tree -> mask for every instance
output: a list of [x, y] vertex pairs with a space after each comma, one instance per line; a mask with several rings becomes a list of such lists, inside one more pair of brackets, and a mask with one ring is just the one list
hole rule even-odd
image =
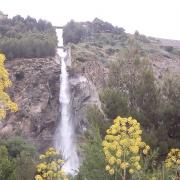
[[[26, 141], [19, 137], [14, 137], [16, 138], [5, 139], [1, 140], [0, 143], [0, 149], [6, 149], [6, 153], [0, 154], [3, 157], [0, 157], [0, 158], [7, 159], [11, 166], [11, 172], [12, 170], [15, 174], [18, 180], [32, 180], [34, 179], [35, 169], [35, 160], [36, 156], [35, 147], [33, 147], [30, 143], [29, 145]], [[2, 175], [5, 176], [6, 171], [4, 171], [3, 170]], [[2, 180], [1, 177], [0, 178]]]
[[81, 41], [85, 33], [85, 30], [83, 26], [79, 23], [75, 22], [73, 20], [71, 21], [64, 27], [63, 32], [63, 40], [65, 45], [69, 43], [69, 42], [73, 43], [77, 43]]
[[178, 140], [180, 137], [180, 110], [179, 112], [180, 106], [180, 76], [170, 76], [165, 79], [164, 84], [162, 88], [161, 105], [161, 112], [162, 116], [161, 117], [161, 121], [165, 124], [168, 131], [169, 138], [170, 137]]
[[7, 71], [4, 66], [5, 56], [6, 55], [0, 54], [0, 119], [1, 119], [5, 118], [6, 114], [7, 109], [8, 110], [12, 110], [10, 111], [15, 112], [18, 110], [18, 107], [16, 103], [12, 102], [12, 101], [9, 96], [5, 91], [6, 88], [10, 87], [12, 83], [11, 82], [9, 79], [9, 75]]
[[7, 148], [4, 146], [0, 146], [0, 179], [3, 180], [17, 180], [17, 177], [15, 171], [15, 165], [12, 159], [9, 158]]
[[[128, 45], [124, 50], [116, 61], [112, 62], [110, 66], [109, 81], [109, 88], [114, 89], [118, 92], [118, 91], [122, 93], [127, 98], [128, 110], [129, 110], [128, 115], [131, 115], [140, 120], [142, 126], [147, 129], [151, 128], [155, 128], [159, 125], [157, 117], [159, 102], [159, 88], [157, 85], [155, 77], [153, 72], [152, 65], [149, 60], [147, 56], [142, 56], [140, 52], [141, 49], [139, 44], [135, 38], [129, 38]], [[122, 113], [117, 115], [123, 115]]]
[[128, 114], [128, 100], [127, 95], [121, 92], [116, 89], [107, 88], [109, 89], [104, 89], [100, 96], [101, 101], [103, 104], [103, 109], [109, 119], [113, 119], [119, 115], [120, 115], [124, 116]]
[[25, 151], [23, 151], [20, 153], [21, 154], [17, 156], [14, 161], [15, 161], [16, 166], [15, 171], [16, 169], [16, 174], [18, 178], [18, 180], [34, 180], [35, 168], [35, 161], [34, 161], [29, 153]]

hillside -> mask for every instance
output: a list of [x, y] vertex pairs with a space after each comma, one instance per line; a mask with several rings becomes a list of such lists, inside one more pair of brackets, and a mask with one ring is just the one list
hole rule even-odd
[[41, 19], [37, 20], [36, 19], [29, 16], [25, 18], [21, 17], [22, 16], [18, 15], [12, 18], [2, 19], [0, 19], [0, 52], [6, 54], [7, 59], [9, 60], [17, 58], [40, 58], [44, 57], [55, 56], [56, 51], [57, 41], [56, 33], [50, 22]]
[[[152, 132], [152, 137], [146, 137], [148, 142], [155, 147], [160, 146], [161, 152], [163, 155], [171, 145], [176, 138], [176, 143], [174, 142], [179, 148], [180, 143], [177, 140], [179, 136], [179, 112], [178, 110], [180, 97], [179, 92], [180, 50], [179, 41], [160, 39], [159, 38], [147, 37], [136, 32], [133, 34], [127, 34], [123, 28], [115, 27], [109, 23], [96, 19], [92, 22], [83, 22], [77, 23], [73, 21], [69, 22], [64, 28], [64, 43], [71, 47], [71, 71], [75, 74], [85, 77], [95, 88], [99, 95], [101, 106], [97, 103], [95, 103], [105, 115], [105, 120], [115, 118], [117, 115], [128, 116], [134, 115], [142, 124], [145, 131], [144, 135]], [[160, 136], [156, 143], [151, 141], [151, 138], [159, 134], [162, 130], [165, 134]], [[89, 124], [85, 114], [80, 124]]]
[[[87, 80], [80, 85], [73, 89], [78, 99], [79, 108], [76, 112], [76, 129], [88, 129], [88, 132], [79, 131], [87, 143], [85, 147], [86, 160], [82, 165], [80, 171], [80, 177], [83, 178], [91, 177], [91, 179], [111, 179], [103, 169], [103, 160], [99, 158], [103, 156], [97, 147], [101, 146], [101, 142], [99, 138], [103, 138], [107, 131], [106, 130], [112, 122], [117, 116], [126, 117], [132, 116], [138, 120], [142, 126], [143, 132], [142, 139], [149, 144], [153, 152], [158, 151], [154, 160], [157, 164], [164, 159], [170, 148], [180, 148], [180, 144], [179, 140], [180, 136], [180, 110], [179, 112], [180, 104], [180, 46], [179, 41], [155, 38], [142, 35], [137, 31], [133, 34], [127, 34], [123, 28], [115, 27], [111, 24], [96, 18], [93, 22], [77, 22], [71, 21], [65, 26], [63, 35], [64, 41], [71, 50], [71, 66], [69, 70], [72, 75], [79, 76]], [[96, 96], [95, 101], [91, 100], [95, 90]], [[80, 98], [82, 93], [86, 98]], [[143, 175], [144, 179], [150, 179]], [[97, 126], [99, 131], [96, 131]], [[98, 171], [99, 173], [92, 173]], [[92, 88], [88, 88], [90, 85]]]
[[[79, 174], [74, 178], [78, 180], [113, 180], [121, 175], [118, 174], [114, 175], [107, 166], [107, 147], [112, 152], [117, 146], [117, 139], [131, 136], [128, 130], [130, 127], [132, 118], [122, 118], [118, 117], [134, 117], [140, 124], [133, 120], [134, 125], [131, 129], [134, 134], [137, 138], [121, 141], [127, 143], [133, 140], [135, 146], [141, 141], [146, 142], [145, 151], [151, 147], [149, 158], [146, 158], [146, 154], [140, 154], [139, 147], [135, 147], [136, 153], [133, 149], [129, 151], [130, 147], [127, 152], [128, 155], [133, 152], [133, 156], [137, 159], [143, 158], [142, 162], [137, 162], [139, 171], [132, 175], [133, 179], [138, 179], [137, 176], [145, 180], [152, 179], [154, 176], [160, 179], [161, 164], [171, 148], [180, 148], [180, 110], [180, 78], [179, 74], [180, 70], [180, 46], [179, 41], [155, 38], [139, 34], [137, 31], [133, 34], [126, 33], [124, 29], [120, 27], [115, 27], [111, 24], [96, 18], [93, 22], [77, 22], [71, 21], [64, 26], [63, 33], [64, 46], [67, 51], [66, 63], [67, 65], [69, 89], [71, 98], [69, 103], [70, 113], [70, 118], [74, 128], [77, 139], [73, 137], [76, 143], [81, 163]], [[22, 20], [19, 16], [9, 22], [13, 22], [18, 18], [18, 24], [6, 27], [11, 31], [22, 23], [19, 22], [23, 21], [22, 33], [20, 28], [15, 33], [15, 37], [11, 37], [8, 33], [2, 34], [2, 25], [0, 28], [2, 43], [0, 41], [0, 48], [4, 47], [4, 42], [9, 41], [7, 52], [9, 61], [6, 62], [6, 68], [8, 69], [13, 85], [8, 91], [13, 100], [19, 105], [19, 112], [12, 114], [8, 114], [5, 120], [0, 123], [0, 136], [2, 140], [0, 142], [0, 153], [6, 145], [10, 160], [15, 160], [19, 158], [23, 162], [26, 157], [30, 158], [25, 163], [28, 172], [22, 173], [22, 176], [30, 179], [34, 179], [35, 169], [35, 163], [40, 162], [34, 154], [26, 156], [31, 149], [27, 144], [32, 144], [35, 148], [36, 153], [42, 152], [53, 145], [54, 137], [60, 118], [62, 108], [59, 99], [61, 91], [59, 86], [62, 82], [58, 51], [54, 51], [57, 43], [56, 36], [51, 24], [44, 23], [48, 26], [41, 30], [39, 28], [41, 23], [30, 19]], [[19, 44], [18, 48], [24, 47], [22, 54], [16, 54], [16, 44], [13, 43], [14, 39]], [[120, 162], [121, 152], [113, 156], [117, 156], [118, 160], [108, 161], [108, 165]], [[111, 142], [102, 144], [103, 139], [108, 140], [109, 137], [115, 139], [115, 145]], [[122, 126], [125, 130], [118, 137], [117, 133]], [[29, 21], [35, 23], [30, 25], [28, 31], [26, 28]], [[120, 121], [128, 123], [127, 125], [117, 125]], [[17, 37], [19, 30], [22, 35], [19, 40]], [[15, 138], [15, 136], [23, 138], [25, 142]], [[13, 56], [9, 56], [10, 50], [13, 50]], [[16, 169], [16, 176], [21, 173]], [[128, 179], [132, 173], [127, 172]], [[24, 40], [28, 43], [27, 46], [23, 44]], [[26, 47], [29, 51], [30, 55], [25, 51]], [[138, 134], [134, 131], [138, 128]], [[166, 173], [174, 174], [171, 172], [167, 171]], [[31, 164], [28, 163], [30, 159]], [[107, 129], [111, 126], [110, 130]]]
[[[123, 51], [127, 50], [130, 45], [134, 47], [131, 48], [138, 49], [141, 56], [147, 56], [150, 58], [151, 62], [154, 67], [154, 69], [160, 78], [166, 71], [171, 71], [177, 74], [180, 70], [179, 68], [180, 66], [180, 43], [179, 41], [163, 39], [148, 37], [142, 35], [137, 32], [133, 35], [125, 33], [124, 28], [113, 27], [110, 23], [104, 22], [96, 18], [92, 23], [88, 22], [78, 23], [71, 22], [65, 27], [64, 36], [64, 43], [69, 42], [75, 43], [76, 52], [76, 56], [77, 62], [86, 62], [86, 58], [93, 60], [97, 60], [101, 62], [106, 66], [111, 61], [118, 58], [119, 54], [124, 53]], [[68, 27], [74, 30], [72, 33], [67, 31]], [[72, 39], [75, 35], [77, 39]], [[67, 35], [70, 39], [66, 39]], [[133, 40], [135, 42], [129, 42]], [[129, 43], [135, 43], [132, 45]]]

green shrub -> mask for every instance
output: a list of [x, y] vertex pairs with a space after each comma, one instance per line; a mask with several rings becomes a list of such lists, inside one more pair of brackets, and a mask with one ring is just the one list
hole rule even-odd
[[103, 109], [105, 113], [109, 119], [113, 119], [119, 115], [126, 116], [128, 113], [129, 112], [128, 107], [128, 100], [127, 96], [123, 93], [119, 91], [116, 89], [112, 89], [108, 88], [110, 89], [106, 89], [100, 94], [100, 98], [103, 105]]
[[13, 138], [5, 140], [1, 140], [0, 143], [0, 179], [3, 180], [32, 180], [34, 179], [35, 169], [35, 148], [31, 145], [27, 143], [22, 139], [18, 137], [14, 138]]
[[13, 160], [8, 156], [8, 152], [6, 147], [4, 146], [0, 146], [0, 179], [3, 180], [18, 180], [17, 176], [16, 175], [15, 168], [15, 164]]
[[104, 121], [104, 116], [100, 110], [97, 105], [92, 105], [87, 108], [86, 116], [88, 121], [90, 125], [98, 125], [98, 127], [102, 128], [102, 125], [105, 125], [101, 123], [105, 122]]
[[65, 45], [69, 43], [75, 43], [75, 44], [81, 41], [85, 34], [85, 30], [81, 24], [73, 21], [72, 19], [63, 29], [63, 42]]
[[6, 147], [8, 151], [9, 157], [10, 155], [13, 159], [14, 158], [18, 157], [21, 153], [21, 152], [25, 152], [29, 154], [30, 155], [34, 155], [35, 153], [35, 148], [31, 145], [25, 142], [26, 141], [19, 137], [15, 137], [13, 138], [12, 138], [5, 140], [0, 141], [0, 145], [6, 146]]
[[106, 173], [105, 168], [105, 162], [104, 155], [102, 149], [102, 139], [98, 128], [93, 126], [88, 130], [88, 132], [86, 141], [86, 145], [85, 143], [82, 148], [84, 153], [84, 158], [85, 158], [80, 168], [79, 174], [77, 178], [79, 180], [112, 180], [115, 178], [112, 178]]
[[180, 138], [180, 128], [179, 124], [180, 114], [179, 108], [180, 110], [180, 93], [179, 95], [180, 89], [180, 76], [168, 76], [164, 81], [164, 83], [162, 89], [161, 101], [160, 108], [159, 113], [160, 111], [160, 119], [167, 129], [167, 133], [170, 138], [179, 140], [178, 139]]
[[14, 161], [15, 161], [16, 168], [15, 169], [16, 174], [18, 178], [18, 180], [33, 180], [34, 178], [35, 170], [36, 166], [35, 165], [35, 161], [29, 153], [25, 151], [23, 151], [19, 154], [21, 155], [18, 155]]

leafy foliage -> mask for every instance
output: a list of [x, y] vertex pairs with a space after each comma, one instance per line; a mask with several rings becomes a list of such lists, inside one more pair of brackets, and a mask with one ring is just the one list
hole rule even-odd
[[34, 175], [35, 171], [35, 148], [31, 145], [25, 142], [23, 139], [17, 137], [15, 138], [3, 140], [0, 141], [0, 179], [5, 180], [25, 180], [23, 179], [29, 180], [33, 180]]
[[1, 140], [0, 143], [0, 145], [6, 146], [7, 150], [8, 150], [8, 154], [13, 158], [15, 158], [21, 155], [21, 153], [25, 152], [30, 155], [34, 155], [35, 153], [35, 148], [31, 145], [25, 142], [22, 138], [18, 137], [13, 137], [13, 138]]
[[[90, 41], [88, 42], [97, 41], [98, 38], [100, 42], [101, 41], [110, 41], [104, 36], [100, 36], [104, 34], [108, 35], [108, 33], [113, 33], [117, 35], [120, 35], [119, 37], [121, 38], [125, 38], [126, 39], [124, 31], [124, 29], [123, 28], [115, 27], [111, 24], [107, 22], [105, 22], [97, 18], [96, 18], [92, 21], [94, 22], [86, 22], [84, 23], [76, 22], [72, 20], [68, 23], [67, 24], [64, 28], [63, 36], [64, 44], [72, 43], [76, 43], [74, 44], [84, 41]], [[122, 35], [123, 33], [123, 36], [120, 36]]]
[[[114, 120], [115, 123], [107, 130], [107, 134], [104, 138], [104, 141], [102, 141], [102, 137], [99, 130], [98, 125], [93, 122], [88, 130], [86, 134], [86, 143], [82, 147], [84, 154], [84, 160], [80, 168], [80, 171], [78, 175], [75, 179], [82, 180], [86, 179], [88, 180], [95, 179], [99, 180], [103, 179], [108, 180], [124, 179], [141, 180], [158, 180], [160, 179], [165, 180], [169, 180], [174, 178], [179, 178], [179, 171], [176, 165], [176, 169], [170, 168], [167, 169], [164, 163], [159, 163], [158, 158], [158, 152], [150, 150], [149, 152], [150, 147], [143, 143], [140, 136], [142, 132], [139, 128], [139, 123], [131, 118], [121, 118], [119, 117]], [[173, 156], [170, 150], [167, 160], [164, 162], [174, 161]], [[176, 163], [179, 162], [179, 157], [177, 149], [174, 152], [176, 151]], [[124, 161], [124, 152], [126, 155], [125, 157], [126, 163]], [[129, 167], [134, 166], [134, 169]], [[130, 141], [134, 138], [134, 141]], [[103, 144], [104, 148], [101, 148]], [[131, 145], [134, 143], [135, 146]], [[95, 116], [91, 116], [92, 118]], [[131, 124], [129, 127], [129, 123]], [[117, 142], [119, 145], [118, 147]]]
[[178, 140], [180, 137], [180, 121], [179, 123], [180, 115], [180, 110], [179, 112], [180, 106], [180, 93], [179, 95], [180, 89], [180, 76], [167, 76], [165, 80], [164, 79], [164, 84], [162, 88], [161, 103], [161, 107], [160, 111], [161, 115], [161, 122], [162, 120], [164, 124], [167, 129], [168, 136], [175, 139], [177, 138]]
[[98, 180], [108, 180], [112, 179], [106, 172], [104, 168], [105, 166], [105, 161], [101, 143], [102, 143], [102, 140], [99, 129], [95, 126], [94, 125], [89, 128], [86, 141], [86, 145], [85, 143], [82, 148], [83, 150], [85, 159], [84, 160], [80, 168], [80, 171], [77, 179], [82, 180], [86, 179], [89, 180], [95, 179]]
[[150, 147], [143, 142], [141, 138], [142, 131], [140, 128], [140, 124], [134, 119], [131, 118], [133, 117], [125, 118], [118, 117], [114, 120], [114, 124], [107, 130], [107, 134], [105, 137], [103, 142], [102, 142], [104, 154], [105, 154], [107, 165], [106, 164], [106, 169], [110, 175], [121, 176], [123, 180], [127, 178], [128, 173], [132, 174], [141, 169], [140, 161], [141, 159], [141, 154], [147, 155], [148, 151], [149, 151]]
[[40, 161], [36, 168], [37, 170], [37, 174], [36, 172], [35, 180], [68, 180], [68, 179], [65, 174], [63, 170], [62, 171], [62, 166], [64, 162], [64, 161], [60, 159], [60, 156], [58, 152], [53, 148], [49, 148], [45, 153], [40, 155], [39, 157]]
[[113, 119], [119, 115], [120, 113], [123, 116], [127, 115], [129, 110], [128, 111], [128, 106], [126, 94], [123, 93], [115, 89], [107, 88], [108, 89], [104, 89], [100, 96], [101, 100], [103, 104], [103, 108], [105, 113], [107, 114], [108, 118]]
[[140, 56], [138, 44], [135, 43], [137, 42], [133, 39], [129, 41], [129, 45], [127, 49], [120, 55], [118, 60], [111, 63], [110, 68], [109, 79], [109, 83], [107, 87], [101, 94], [101, 101], [103, 104], [103, 109], [109, 119], [115, 118], [116, 116], [121, 115], [132, 116], [140, 120], [143, 130], [143, 136], [144, 140], [150, 144], [153, 149], [159, 148], [159, 152], [163, 157], [171, 147], [180, 147], [180, 144], [178, 140], [179, 136], [179, 120], [180, 116], [179, 112], [180, 104], [179, 105], [180, 100], [179, 91], [180, 91], [179, 82], [179, 76], [172, 76], [168, 77], [159, 85], [155, 77], [152, 69], [151, 64], [147, 58]]
[[120, 59], [119, 61], [112, 63], [110, 68], [109, 83], [109, 90], [104, 91], [101, 96], [102, 102], [106, 102], [104, 104], [109, 110], [104, 111], [109, 111], [107, 114], [109, 118], [113, 118], [119, 115], [128, 115], [132, 114], [141, 119], [141, 124], [145, 127], [149, 128], [149, 127], [157, 125], [157, 122], [155, 118], [156, 111], [158, 104], [158, 90], [156, 87], [155, 79], [150, 65], [146, 59], [135, 59], [135, 61], [131, 61], [126, 59]]
[[16, 172], [16, 174], [18, 178], [18, 180], [33, 180], [34, 175], [35, 171], [35, 161], [33, 157], [30, 153], [26, 151], [22, 151], [15, 159], [14, 161], [16, 166], [15, 170]]
[[63, 32], [63, 38], [64, 44], [68, 44], [69, 42], [76, 43], [80, 42], [84, 34], [85, 29], [83, 27], [80, 23], [77, 23], [72, 20], [64, 27]]
[[166, 167], [169, 168], [174, 168], [180, 166], [180, 149], [171, 149], [167, 156], [166, 161], [165, 159]]
[[0, 106], [1, 104], [0, 113], [0, 119], [1, 119], [5, 118], [6, 114], [7, 109], [8, 110], [12, 110], [10, 111], [15, 112], [18, 110], [18, 107], [16, 103], [12, 102], [8, 94], [5, 92], [6, 88], [10, 87], [12, 84], [12, 83], [9, 79], [9, 75], [7, 71], [4, 66], [5, 57], [4, 54], [0, 54]]
[[0, 146], [0, 179], [3, 180], [17, 180], [17, 177], [15, 171], [15, 163], [10, 158], [8, 155], [8, 152], [6, 147], [4, 146]]

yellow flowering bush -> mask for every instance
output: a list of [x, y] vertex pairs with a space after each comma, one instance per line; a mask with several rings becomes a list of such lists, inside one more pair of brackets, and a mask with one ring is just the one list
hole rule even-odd
[[166, 161], [165, 159], [165, 164], [166, 168], [178, 168], [176, 167], [180, 168], [180, 149], [171, 149], [167, 156]]
[[9, 79], [9, 75], [7, 71], [4, 66], [4, 63], [5, 59], [6, 59], [4, 54], [0, 54], [0, 120], [5, 118], [6, 114], [7, 109], [8, 110], [12, 110], [10, 111], [14, 112], [18, 111], [18, 107], [16, 103], [12, 102], [9, 96], [5, 91], [5, 89], [11, 86], [12, 84], [12, 83]]
[[103, 149], [107, 163], [106, 168], [110, 175], [112, 175], [116, 173], [121, 175], [123, 179], [126, 179], [127, 170], [129, 174], [133, 174], [134, 172], [138, 171], [142, 168], [141, 167], [140, 163], [141, 155], [142, 154], [146, 155], [149, 151], [150, 147], [143, 142], [141, 138], [142, 131], [140, 128], [140, 124], [134, 119], [132, 117], [126, 118], [117, 117], [114, 121], [114, 124], [107, 130], [107, 134], [104, 139], [102, 143]]
[[60, 156], [58, 152], [53, 148], [49, 148], [45, 153], [40, 155], [39, 158], [40, 162], [36, 167], [37, 175], [35, 176], [35, 180], [68, 180], [68, 179], [65, 174], [63, 170], [62, 171], [62, 166], [64, 162], [64, 161], [60, 159]]

